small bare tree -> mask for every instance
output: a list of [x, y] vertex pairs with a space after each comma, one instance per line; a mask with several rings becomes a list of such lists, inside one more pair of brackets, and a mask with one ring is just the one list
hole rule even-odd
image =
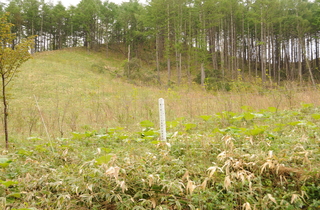
[[8, 22], [8, 14], [4, 14], [0, 19], [0, 69], [1, 85], [2, 89], [1, 93], [3, 105], [4, 123], [4, 128], [6, 147], [8, 149], [9, 138], [8, 131], [8, 112], [7, 89], [8, 85], [16, 75], [21, 64], [25, 62], [32, 57], [29, 51], [34, 45], [34, 36], [24, 39], [21, 43], [14, 45], [15, 38], [15, 34], [12, 34], [11, 31], [12, 24]]

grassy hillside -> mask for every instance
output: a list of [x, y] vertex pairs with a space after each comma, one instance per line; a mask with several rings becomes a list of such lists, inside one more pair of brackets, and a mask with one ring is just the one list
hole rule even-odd
[[[128, 82], [123, 78], [116, 77], [123, 74], [122, 62], [126, 59], [119, 54], [111, 53], [108, 58], [102, 53], [90, 53], [80, 48], [40, 53], [22, 67], [18, 77], [14, 81], [12, 89], [12, 99], [10, 103], [10, 126], [13, 135], [21, 134], [23, 136], [44, 136], [44, 125], [40, 118], [42, 114], [51, 137], [67, 136], [73, 131], [96, 130], [119, 126], [135, 129], [140, 121], [149, 120], [157, 123], [158, 114], [157, 100], [161, 97], [166, 100], [168, 120], [174, 120], [181, 117], [192, 119], [200, 115], [209, 115], [223, 111], [240, 111], [241, 106], [250, 106], [257, 110], [267, 108], [271, 106], [281, 109], [299, 107], [301, 103], [311, 103], [316, 105], [320, 103], [318, 90], [295, 91], [292, 86], [281, 90], [265, 90], [258, 88], [250, 92], [243, 91], [246, 84], [238, 82], [231, 93], [218, 92], [212, 93], [203, 91], [200, 87], [194, 84], [168, 88], [156, 86], [145, 86], [137, 80], [134, 84]], [[165, 81], [166, 72], [162, 72], [162, 76]], [[38, 101], [39, 107], [35, 106]]]
[[[256, 86], [248, 91], [247, 84], [237, 80], [231, 92], [207, 92], [195, 84], [169, 88], [150, 85], [146, 86], [142, 81], [127, 81], [122, 75], [122, 65], [124, 58], [116, 54], [111, 54], [107, 59], [103, 53], [90, 53], [82, 49], [67, 49], [61, 51], [47, 52], [38, 54], [23, 66], [11, 89], [10, 112], [10, 138], [11, 145], [9, 151], [2, 150], [0, 158], [0, 209], [186, 209], [316, 209], [320, 207], [319, 193], [320, 143], [319, 90], [313, 89], [298, 90], [293, 85], [280, 89], [266, 90]], [[158, 128], [158, 100], [161, 97], [165, 99], [168, 134], [168, 143], [160, 142]]]

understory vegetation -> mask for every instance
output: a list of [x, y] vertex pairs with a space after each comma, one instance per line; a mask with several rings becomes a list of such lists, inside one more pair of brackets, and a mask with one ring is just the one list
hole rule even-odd
[[48, 140], [40, 138], [29, 138], [15, 142], [16, 148], [8, 153], [3, 153], [1, 157], [1, 196], [3, 203], [3, 209], [89, 209], [315, 209], [320, 207], [319, 195], [320, 191], [319, 180], [320, 176], [319, 125], [320, 121], [319, 108], [309, 104], [303, 104], [301, 108], [288, 111], [278, 111], [273, 107], [263, 110], [256, 111], [244, 106], [242, 113], [224, 112], [200, 116], [191, 123], [181, 118], [168, 122], [168, 142], [158, 141], [159, 132], [151, 121], [140, 121], [141, 128], [131, 133], [122, 127], [94, 130], [81, 133], [73, 132], [71, 137]]
[[[102, 209], [156, 209], [160, 210], [187, 209], [316, 209], [320, 208], [320, 136], [320, 104], [318, 87], [300, 87], [291, 82], [281, 87], [265, 88], [258, 81], [249, 83], [239, 78], [231, 83], [229, 91], [206, 90], [201, 86], [193, 83], [180, 86], [173, 84], [169, 87], [156, 87], [137, 78], [125, 78], [124, 58], [116, 54], [110, 54], [108, 58], [101, 54], [89, 52], [78, 47], [59, 51], [39, 53], [21, 67], [21, 71], [11, 90], [9, 128], [11, 138], [9, 150], [0, 150], [0, 209], [12, 210], [59, 209], [97, 210]], [[158, 97], [165, 98], [168, 142], [159, 141]], [[145, 67], [141, 64], [141, 72], [145, 74]], [[3, 149], [5, 142], [0, 142]]]

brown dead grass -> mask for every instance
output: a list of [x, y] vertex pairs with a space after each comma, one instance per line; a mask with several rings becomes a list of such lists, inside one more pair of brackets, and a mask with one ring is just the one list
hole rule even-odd
[[[112, 54], [106, 59], [104, 52], [98, 53], [88, 52], [79, 48], [58, 51], [44, 52], [35, 55], [35, 58], [22, 67], [19, 77], [15, 79], [13, 94], [15, 98], [10, 101], [11, 107], [10, 124], [12, 132], [26, 136], [40, 136], [45, 135], [38, 111], [35, 106], [34, 95], [38, 98], [41, 110], [47, 124], [50, 134], [56, 137], [62, 134], [67, 135], [72, 131], [97, 130], [102, 128], [119, 126], [134, 130], [138, 129], [140, 121], [149, 120], [157, 124], [158, 120], [158, 98], [165, 98], [166, 121], [172, 121], [182, 117], [191, 121], [201, 115], [213, 115], [221, 111], [242, 112], [241, 106], [250, 106], [255, 110], [266, 109], [271, 106], [282, 110], [300, 107], [302, 103], [308, 103], [320, 106], [320, 91], [310, 88], [296, 89], [292, 86], [287, 88], [247, 92], [236, 90], [229, 92], [208, 92], [198, 85], [192, 83], [170, 88], [163, 86], [143, 86], [143, 84], [135, 85], [130, 83], [122, 78], [112, 77], [107, 73], [99, 74], [91, 72], [91, 65], [101, 65], [115, 72], [121, 69], [121, 64], [123, 57]], [[166, 79], [166, 73], [162, 71], [162, 76]]]

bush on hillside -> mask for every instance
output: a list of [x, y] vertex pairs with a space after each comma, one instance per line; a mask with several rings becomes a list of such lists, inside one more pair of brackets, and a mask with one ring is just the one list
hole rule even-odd
[[[225, 91], [229, 91], [231, 90], [231, 86], [229, 82], [224, 80], [223, 76], [219, 70], [214, 70], [216, 69], [210, 70], [206, 69], [205, 72], [205, 86], [206, 90], [212, 90], [216, 91], [220, 90]], [[201, 72], [199, 72], [199, 74], [197, 76], [194, 80], [196, 83], [201, 84]]]
[[132, 58], [131, 60], [127, 61], [123, 64], [124, 72], [124, 76], [129, 79], [138, 79], [142, 77], [142, 73], [140, 72], [141, 68], [141, 63], [140, 59], [136, 58]]
[[123, 76], [130, 80], [138, 80], [141, 82], [148, 84], [156, 84], [158, 81], [158, 79], [155, 73], [151, 71], [148, 71], [142, 70], [141, 60], [137, 58], [133, 58], [129, 61], [125, 61], [123, 65]]

